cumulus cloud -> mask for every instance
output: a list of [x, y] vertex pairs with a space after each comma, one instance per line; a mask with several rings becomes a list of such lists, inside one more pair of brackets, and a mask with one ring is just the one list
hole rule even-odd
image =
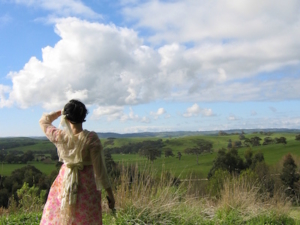
[[61, 17], [76, 16], [80, 16], [86, 18], [101, 18], [101, 16], [85, 5], [82, 1], [78, 0], [50, 0], [52, 1], [46, 0], [14, 0], [12, 1], [18, 4], [22, 4], [30, 7], [39, 8], [49, 11], [53, 13], [50, 17]]
[[233, 121], [238, 120], [238, 119], [235, 115], [231, 114], [228, 118], [228, 120]]
[[93, 110], [92, 115], [92, 119], [99, 119], [104, 116], [107, 117], [108, 121], [116, 120], [117, 119], [121, 119], [121, 118], [124, 114], [124, 108], [120, 106], [99, 106], [99, 107]]
[[185, 117], [200, 116], [198, 115], [207, 116], [212, 116], [213, 114], [212, 110], [210, 109], [206, 109], [206, 108], [204, 109], [200, 108], [198, 104], [195, 103], [195, 104], [188, 108], [187, 109], [185, 113], [182, 115]]
[[[159, 42], [163, 41], [172, 42], [176, 41], [183, 42], [195, 41], [196, 42], [204, 41], [204, 43], [222, 40], [223, 43], [228, 43], [238, 39], [242, 39], [246, 41], [250, 39], [255, 40], [267, 37], [278, 36], [278, 30], [289, 30], [295, 32], [297, 28], [290, 24], [296, 25], [299, 21], [300, 3], [296, 0], [288, 0], [283, 2], [279, 0], [267, 0], [262, 2], [258, 2], [249, 0], [229, 0], [221, 1], [215, 0], [207, 2], [203, 1], [186, 0], [184, 1], [174, 0], [176, 1], [145, 1], [137, 5], [130, 5], [122, 10], [128, 20], [134, 21], [137, 27], [146, 27], [154, 31], [151, 40]], [[165, 16], [165, 12], [168, 12], [168, 16]]]
[[126, 133], [131, 133], [148, 132], [162, 132], [167, 131], [174, 130], [174, 127], [160, 126], [150, 126], [146, 125], [148, 126], [134, 126], [125, 128], [124, 131]]
[[126, 121], [130, 120], [137, 121], [142, 121], [144, 120], [140, 118], [139, 115], [135, 114], [133, 110], [132, 109], [131, 107], [130, 110], [129, 114], [125, 114], [121, 117], [121, 121]]
[[91, 118], [95, 120], [102, 118], [106, 118], [109, 121], [120, 120], [121, 122], [132, 121], [144, 123], [150, 123], [150, 119], [147, 117], [146, 116], [142, 117], [134, 113], [133, 109], [130, 106], [129, 111], [129, 113], [125, 113], [125, 111], [124, 107], [118, 106], [99, 106], [99, 107], [93, 110]]
[[[42, 60], [33, 57], [27, 62], [22, 70], [13, 72], [8, 75], [12, 82], [9, 98], [3, 96], [3, 99], [24, 108], [39, 104], [46, 109], [55, 109], [60, 108], [71, 98], [76, 98], [96, 107], [121, 107], [147, 103], [159, 100], [198, 102], [245, 101], [276, 101], [300, 98], [300, 77], [289, 71], [297, 71], [300, 67], [300, 52], [295, 50], [300, 48], [300, 43], [297, 38], [300, 34], [300, 30], [296, 28], [300, 21], [297, 7], [286, 8], [287, 12], [282, 11], [285, 7], [273, 9], [282, 19], [281, 26], [276, 19], [273, 26], [260, 20], [264, 14], [271, 22], [274, 15], [266, 11], [270, 2], [263, 3], [259, 10], [250, 1], [246, 1], [247, 7], [242, 6], [236, 1], [222, 3], [218, 1], [213, 4], [200, 1], [174, 1], [169, 2], [151, 1], [140, 4], [140, 8], [135, 8], [134, 3], [132, 8], [127, 8], [124, 12], [127, 18], [131, 17], [136, 20], [137, 30], [141, 27], [149, 27], [155, 31], [155, 37], [146, 38], [148, 42], [155, 39], [165, 42], [156, 48], [148, 45], [136, 30], [116, 26], [112, 24], [106, 25], [100, 23], [86, 21], [71, 17], [59, 20], [55, 26], [55, 32], [62, 38], [52, 47], [48, 46], [42, 49]], [[286, 67], [291, 68], [284, 76], [273, 78], [272, 71], [278, 71]], [[169, 18], [162, 17], [162, 24], [158, 21], [161, 8], [171, 13]], [[197, 12], [193, 9], [197, 9], [198, 18], [207, 18], [208, 25], [201, 20], [189, 17]], [[215, 14], [208, 15], [208, 8], [220, 13], [219, 20], [215, 20]], [[182, 7], [191, 13], [179, 19], [182, 12]], [[208, 115], [213, 112], [208, 110], [197, 114]], [[198, 113], [186, 111], [185, 116], [195, 115]], [[169, 27], [176, 27], [176, 36], [173, 32]], [[185, 42], [193, 42], [192, 46], [185, 46]], [[278, 28], [284, 28], [286, 32], [278, 32]], [[246, 24], [239, 22], [239, 14], [242, 19]], [[233, 22], [234, 29], [227, 27]], [[296, 6], [296, 0], [289, 3]], [[31, 5], [36, 1], [29, 1]], [[47, 4], [41, 1], [40, 5]], [[150, 20], [149, 14], [153, 13]], [[247, 27], [247, 33], [243, 27]], [[196, 22], [201, 24], [196, 26]]]
[[5, 107], [7, 107], [11, 106], [12, 102], [8, 100], [7, 99], [6, 95], [10, 92], [10, 88], [9, 86], [1, 85], [0, 83], [0, 108]]
[[160, 108], [155, 112], [152, 111], [151, 110], [150, 115], [154, 117], [154, 119], [158, 119], [158, 117], [166, 113], [165, 109], [164, 108]]
[[146, 46], [142, 45], [142, 40], [138, 38], [137, 33], [132, 30], [124, 28], [118, 28], [113, 25], [106, 25], [84, 21], [73, 18], [67, 18], [56, 25], [56, 32], [62, 39], [53, 47], [46, 46], [42, 51], [43, 55], [42, 62], [33, 56], [21, 71], [15, 72], [11, 72], [9, 75], [13, 83], [10, 99], [22, 107], [28, 107], [32, 105], [40, 104], [47, 109], [61, 106], [70, 98], [77, 98], [83, 100], [88, 104], [101, 105], [118, 105], [120, 106], [137, 104], [143, 102], [148, 102], [163, 96], [165, 91], [168, 87], [160, 77], [157, 66], [154, 65], [159, 64], [158, 55], [154, 50]]
[[[297, 71], [300, 66], [300, 52], [295, 50], [300, 48], [298, 39], [300, 32], [298, 28], [300, 24], [300, 2], [296, 0], [288, 0], [283, 2], [279, 0], [258, 2], [249, 0], [230, 0], [220, 1], [214, 0], [209, 2], [188, 0], [182, 1], [177, 0], [173, 1], [146, 1], [137, 5], [130, 5], [124, 8], [123, 13], [127, 19], [133, 21], [137, 29], [142, 28], [152, 30], [152, 35], [146, 39], [154, 44], [167, 43], [178, 43], [183, 46], [187, 43], [193, 43], [188, 49], [177, 48], [177, 55], [174, 49], [168, 55], [174, 55], [168, 63], [173, 62], [180, 70], [176, 70], [176, 77], [181, 77], [183, 73], [186, 85], [189, 78], [193, 77], [193, 84], [189, 85], [189, 93], [193, 94], [203, 90], [210, 89], [214, 97], [223, 99], [218, 88], [228, 87], [228, 91], [234, 89], [238, 92], [249, 91], [243, 81], [236, 79], [253, 78], [250, 82], [252, 87], [256, 83], [259, 87], [254, 87], [255, 93], [242, 94], [245, 101], [250, 98], [264, 100], [265, 89], [275, 89], [272, 83], [261, 83], [260, 74], [264, 72], [268, 73], [290, 65]], [[256, 92], [263, 92], [261, 97], [256, 96]], [[289, 93], [282, 98], [293, 98]], [[289, 89], [279, 85], [285, 92]], [[225, 82], [222, 86], [217, 82]], [[299, 78], [296, 78], [298, 88]], [[169, 16], [164, 16], [167, 11]], [[275, 83], [280, 84], [280, 80]], [[229, 94], [233, 96], [233, 91]], [[289, 76], [288, 72], [285, 76]]]

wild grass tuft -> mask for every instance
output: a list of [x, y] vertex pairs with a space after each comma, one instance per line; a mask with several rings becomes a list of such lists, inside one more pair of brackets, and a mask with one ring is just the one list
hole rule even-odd
[[[150, 164], [140, 167], [139, 165], [131, 166], [125, 166], [124, 163], [121, 167], [121, 176], [115, 181], [116, 187], [115, 195], [117, 203], [116, 207], [117, 211], [116, 215], [111, 215], [105, 204], [103, 208], [106, 213], [104, 219], [110, 220], [110, 224], [215, 224], [269, 224], [278, 224], [272, 222], [274, 219], [288, 222], [283, 224], [296, 224], [295, 220], [289, 216], [291, 206], [288, 201], [282, 197], [280, 193], [275, 193], [273, 198], [266, 198], [265, 193], [261, 193], [260, 182], [258, 181], [253, 182], [253, 177], [243, 176], [236, 176], [226, 178], [220, 191], [220, 197], [216, 199], [209, 195], [206, 186], [197, 182], [181, 182], [169, 172], [163, 171], [159, 176]], [[204, 190], [196, 190], [200, 188]], [[267, 223], [262, 222], [267, 220]]]

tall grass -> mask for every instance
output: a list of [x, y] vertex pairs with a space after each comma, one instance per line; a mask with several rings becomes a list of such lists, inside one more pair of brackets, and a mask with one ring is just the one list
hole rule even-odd
[[[154, 169], [152, 164], [146, 164], [142, 166], [139, 164], [133, 166], [131, 165], [119, 164], [121, 172], [119, 177], [115, 178], [113, 182], [115, 191], [116, 205], [116, 213], [112, 213], [108, 208], [106, 202], [103, 202], [103, 224], [116, 225], [138, 225], [154, 224], [167, 225], [191, 225], [202, 224], [207, 225], [224, 224], [246, 224], [250, 225], [259, 224], [300, 224], [300, 216], [291, 205], [279, 188], [275, 191], [272, 197], [268, 196], [261, 186], [262, 182], [249, 175], [224, 177], [219, 197], [212, 196], [209, 187], [208, 182], [200, 179], [195, 181], [195, 177], [191, 175], [191, 179], [185, 182], [179, 182], [180, 178], [174, 177], [170, 171], [164, 171], [159, 173]], [[41, 214], [35, 211], [31, 212], [20, 209], [20, 215], [16, 214], [9, 215], [3, 211], [0, 220], [3, 224], [27, 224], [37, 224]]]
[[228, 178], [223, 182], [223, 186], [220, 193], [220, 199], [210, 195], [206, 185], [207, 181], [202, 181], [201, 185], [197, 182], [192, 181], [179, 183], [177, 179], [170, 172], [164, 171], [159, 176], [150, 164], [142, 167], [138, 166], [125, 166], [124, 163], [121, 167], [121, 176], [114, 181], [116, 190], [115, 193], [117, 214], [113, 216], [109, 216], [109, 211], [105, 204], [103, 207], [107, 214], [103, 217], [111, 224], [263, 224], [270, 223], [277, 224], [276, 221], [289, 221], [282, 224], [300, 224], [300, 223], [288, 216], [293, 209], [289, 203], [279, 191], [272, 197], [266, 197], [266, 193], [261, 192], [260, 182], [251, 180], [246, 176], [235, 176]]

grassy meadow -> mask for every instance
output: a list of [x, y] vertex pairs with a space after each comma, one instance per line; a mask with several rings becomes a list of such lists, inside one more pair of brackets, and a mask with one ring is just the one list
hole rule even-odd
[[[183, 155], [180, 161], [174, 157], [170, 157], [166, 158], [163, 156], [154, 161], [153, 166], [155, 168], [159, 171], [164, 170], [171, 171], [177, 176], [185, 177], [193, 173], [201, 178], [206, 177], [211, 167], [217, 152], [221, 147], [227, 148], [228, 140], [231, 138], [232, 142], [240, 140], [238, 135], [218, 136], [207, 136], [196, 136], [172, 138], [162, 138], [165, 144], [165, 148], [171, 148], [175, 156], [179, 150]], [[254, 153], [260, 151], [264, 154], [265, 160], [268, 165], [275, 165], [281, 160], [283, 156], [289, 153], [300, 157], [300, 142], [295, 140], [295, 134], [287, 133], [275, 133], [270, 136], [274, 139], [276, 137], [286, 137], [287, 141], [287, 145], [279, 144], [263, 145], [251, 148]], [[204, 139], [213, 142], [213, 146], [214, 152], [200, 155], [199, 160], [199, 165], [197, 165], [195, 155], [187, 155], [183, 153], [185, 148], [192, 147], [197, 139]], [[113, 159], [117, 162], [132, 163], [145, 164], [147, 160], [135, 154], [113, 154]], [[113, 146], [118, 147], [126, 144], [143, 141], [144, 140], [156, 140], [160, 138], [131, 138], [129, 139], [115, 139]], [[238, 149], [240, 155], [243, 157], [245, 152], [249, 147], [242, 147]], [[258, 136], [263, 139], [266, 135], [254, 134], [247, 134], [245, 135], [248, 139], [254, 136]]]
[[[136, 224], [166, 224], [174, 225], [178, 224], [225, 225], [231, 224], [236, 225], [244, 224], [251, 225], [262, 224], [279, 225], [283, 224], [300, 225], [299, 205], [292, 205], [280, 187], [274, 191], [274, 195], [269, 199], [265, 192], [260, 192], [263, 184], [258, 181], [253, 182], [250, 176], [244, 176], [224, 178], [223, 187], [220, 192], [220, 197], [210, 196], [207, 188], [210, 181], [196, 180], [197, 181], [188, 180], [175, 186], [168, 172], [183, 179], [189, 177], [192, 172], [199, 178], [206, 178], [216, 156], [218, 149], [227, 147], [229, 138], [232, 142], [240, 140], [238, 135], [219, 136], [215, 135], [191, 136], [162, 138], [166, 148], [171, 148], [175, 156], [179, 150], [182, 154], [181, 160], [175, 157], [164, 158], [164, 154], [152, 163], [137, 154], [112, 154], [113, 159], [121, 165], [121, 176], [112, 182], [115, 187], [116, 213], [112, 214], [107, 207], [105, 197], [103, 203], [103, 224], [119, 225]], [[42, 201], [38, 201], [39, 196], [31, 196], [27, 203], [18, 208], [13, 205], [7, 209], [0, 209], [0, 224], [39, 224], [42, 212]], [[295, 133], [274, 133], [270, 137], [286, 137], [287, 144], [275, 144], [252, 147], [253, 153], [260, 151], [264, 154], [265, 161], [268, 165], [277, 167], [285, 154], [290, 153], [294, 156], [296, 163], [300, 166], [300, 142], [295, 140]], [[184, 148], [193, 147], [198, 138], [213, 142], [213, 152], [200, 155], [199, 160], [199, 165], [197, 165], [195, 155], [184, 155]], [[15, 147], [14, 150], [27, 151], [38, 151], [54, 147], [50, 142], [40, 140], [32, 145]], [[149, 140], [156, 140], [161, 138], [120, 138], [114, 140], [114, 144], [103, 147], [114, 147]], [[29, 162], [44, 173], [49, 174], [55, 167], [55, 162], [48, 164], [40, 162]], [[25, 166], [25, 164], [1, 164], [0, 169], [1, 174], [9, 175], [15, 169]], [[127, 164], [132, 164], [136, 176], [129, 176]], [[257, 136], [264, 140], [265, 135], [257, 134], [245, 134], [246, 138]], [[237, 150], [242, 157], [249, 147], [242, 147]], [[103, 145], [107, 139], [101, 139]], [[104, 197], [107, 193], [102, 193]]]
[[[187, 136], [181, 137], [157, 138], [120, 138], [114, 139], [114, 144], [105, 146], [103, 147], [118, 147], [132, 143], [141, 142], [145, 140], [155, 140], [162, 139], [165, 146], [164, 148], [171, 148], [175, 156], [179, 150], [182, 154], [181, 160], [175, 157], [171, 157], [165, 158], [162, 153], [162, 157], [154, 161], [152, 166], [159, 172], [163, 170], [170, 171], [175, 175], [184, 178], [193, 173], [200, 178], [206, 178], [217, 152], [221, 148], [227, 148], [228, 141], [230, 138], [233, 142], [239, 140], [239, 135], [228, 135], [224, 136], [212, 135]], [[261, 151], [264, 155], [267, 164], [276, 166], [283, 156], [289, 153], [300, 157], [300, 142], [295, 140], [295, 133], [274, 133], [270, 136], [274, 139], [276, 137], [286, 137], [287, 141], [287, 145], [281, 144], [262, 145], [257, 147], [252, 147], [253, 152]], [[198, 139], [202, 139], [210, 141], [213, 143], [213, 153], [207, 153], [199, 156], [199, 165], [197, 165], [195, 156], [184, 154], [184, 148], [193, 147]], [[38, 151], [51, 149], [55, 149], [54, 145], [48, 141], [34, 139], [34, 144], [26, 146], [21, 146], [9, 149], [10, 150], [17, 150], [25, 152], [30, 150], [33, 151]], [[138, 154], [112, 154], [113, 159], [117, 162], [132, 164], [140, 164], [142, 165], [147, 163], [147, 159], [139, 156]], [[55, 162], [48, 164], [33, 161], [29, 163], [37, 168], [46, 174], [50, 174], [55, 168]], [[25, 164], [10, 164], [2, 163], [0, 166], [0, 175], [10, 175], [11, 172], [16, 169], [25, 166]], [[257, 136], [263, 139], [267, 136], [265, 135], [258, 134], [245, 134], [246, 138]], [[242, 147], [238, 149], [240, 155], [243, 156], [248, 147]], [[101, 139], [102, 143], [105, 143], [106, 139]], [[0, 146], [2, 140], [0, 138]]]

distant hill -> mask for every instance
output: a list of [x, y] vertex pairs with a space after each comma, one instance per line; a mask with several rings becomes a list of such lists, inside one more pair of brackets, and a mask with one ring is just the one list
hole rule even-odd
[[[142, 137], [159, 137], [163, 138], [170, 137], [194, 136], [201, 135], [218, 135], [219, 131], [220, 130], [216, 130], [214, 131], [185, 131], [155, 132], [151, 132], [131, 133], [127, 133], [123, 134], [108, 132], [110, 133], [104, 133], [98, 132], [97, 134], [99, 138], [121, 138]], [[241, 133], [242, 131], [245, 133], [250, 133], [264, 131], [262, 132], [283, 133], [300, 133], [300, 129], [295, 129], [275, 128], [272, 128], [268, 129], [239, 129], [223, 130], [221, 131], [225, 132], [229, 134], [234, 133]]]
[[[110, 132], [97, 132], [98, 137], [101, 138], [120, 138], [143, 137], [159, 137], [163, 138], [172, 137], [195, 136], [200, 135], [218, 135], [218, 134], [220, 130], [215, 130], [213, 131], [180, 131], [158, 132], [149, 132], [131, 133], [127, 133], [123, 134]], [[221, 130], [224, 132], [228, 133], [228, 134], [245, 132], [244, 133], [262, 132], [261, 131], [265, 132], [280, 133], [300, 133], [300, 129], [296, 129], [276, 128], [267, 128], [265, 129], [237, 129]], [[27, 140], [33, 139], [34, 140], [46, 140], [48, 139], [44, 136], [32, 136], [30, 137], [0, 137], [0, 143], [4, 141], [10, 140], [12, 139], [20, 141], [24, 141], [27, 138], [29, 138]]]

